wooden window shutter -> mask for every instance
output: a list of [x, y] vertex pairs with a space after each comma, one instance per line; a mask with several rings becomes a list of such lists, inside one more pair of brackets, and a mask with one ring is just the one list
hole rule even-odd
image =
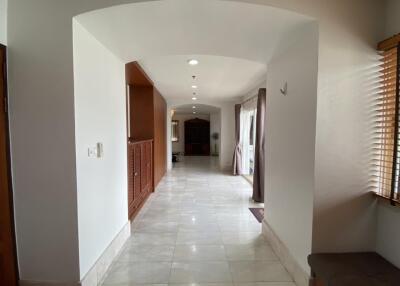
[[399, 96], [399, 75], [400, 61], [399, 52], [400, 34], [379, 43], [378, 48], [381, 63], [378, 73], [379, 92], [374, 102], [374, 120], [375, 158], [375, 166], [377, 170], [377, 180], [378, 194], [391, 200], [393, 204], [399, 200], [399, 186], [400, 158], [399, 154], [400, 150], [399, 145], [399, 109], [400, 105]]

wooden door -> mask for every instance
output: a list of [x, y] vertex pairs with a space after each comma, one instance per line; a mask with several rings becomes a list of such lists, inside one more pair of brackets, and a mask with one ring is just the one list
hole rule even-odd
[[13, 217], [12, 196], [10, 174], [8, 135], [8, 119], [6, 110], [7, 106], [6, 101], [6, 54], [4, 46], [0, 45], [0, 61], [1, 65], [0, 86], [0, 285], [16, 286], [18, 279], [15, 246]]
[[210, 155], [210, 123], [209, 121], [196, 118], [196, 119], [187, 120], [184, 124], [185, 132], [185, 155], [189, 155], [208, 156]]

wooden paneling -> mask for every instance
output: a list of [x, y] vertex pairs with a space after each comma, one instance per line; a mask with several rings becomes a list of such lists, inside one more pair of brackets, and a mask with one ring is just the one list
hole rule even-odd
[[11, 182], [9, 158], [8, 121], [6, 110], [6, 81], [6, 56], [5, 47], [0, 45], [0, 62], [1, 66], [0, 77], [0, 285], [15, 286], [17, 285], [18, 276], [16, 255], [15, 248], [12, 200]]
[[127, 64], [126, 65], [125, 71], [126, 75], [126, 83], [135, 86], [147, 86], [151, 87], [153, 86], [153, 82], [152, 81], [147, 75], [137, 62], [132, 62]]
[[130, 114], [129, 118], [130, 122], [130, 131], [131, 139], [136, 141], [141, 140], [154, 139], [154, 112], [153, 91], [153, 87], [137, 86], [131, 86], [130, 91]]
[[164, 99], [158, 91], [154, 89], [154, 145], [154, 186], [157, 186], [160, 181], [166, 172], [167, 145], [166, 118], [167, 108], [166, 103]]

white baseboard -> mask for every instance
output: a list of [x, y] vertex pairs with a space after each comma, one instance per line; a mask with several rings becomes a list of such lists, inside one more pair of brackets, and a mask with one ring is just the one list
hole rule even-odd
[[264, 218], [262, 225], [262, 233], [267, 239], [270, 243], [273, 249], [283, 265], [292, 277], [295, 282], [297, 286], [307, 286], [311, 285], [310, 282], [311, 279], [309, 274], [305, 272], [302, 268], [293, 257], [292, 255], [286, 246], [279, 238], [265, 219]]
[[131, 232], [130, 225], [131, 227], [130, 221], [128, 221], [119, 233], [110, 244], [103, 253], [93, 266], [81, 281], [79, 285], [82, 286], [95, 286], [100, 285], [105, 276], [106, 272], [112, 263], [119, 253], [125, 243], [130, 236]]
[[110, 266], [112, 262], [116, 257], [131, 234], [130, 225], [131, 227], [130, 221], [128, 221], [106, 249], [93, 266], [85, 276], [80, 282], [70, 282], [36, 281], [20, 280], [19, 283], [20, 286], [98, 286], [102, 281], [107, 270]]

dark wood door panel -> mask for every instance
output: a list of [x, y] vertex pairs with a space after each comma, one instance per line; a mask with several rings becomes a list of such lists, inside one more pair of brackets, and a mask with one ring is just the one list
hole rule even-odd
[[6, 110], [7, 110], [6, 102], [7, 98], [6, 89], [6, 51], [4, 46], [0, 45], [0, 61], [1, 65], [0, 78], [0, 285], [16, 286], [18, 278], [17, 259], [15, 249], [15, 242], [13, 216], [11, 182], [9, 158], [8, 119]]
[[196, 119], [187, 120], [184, 124], [185, 132], [185, 155], [201, 155], [210, 156], [210, 123], [209, 121], [196, 118]]

